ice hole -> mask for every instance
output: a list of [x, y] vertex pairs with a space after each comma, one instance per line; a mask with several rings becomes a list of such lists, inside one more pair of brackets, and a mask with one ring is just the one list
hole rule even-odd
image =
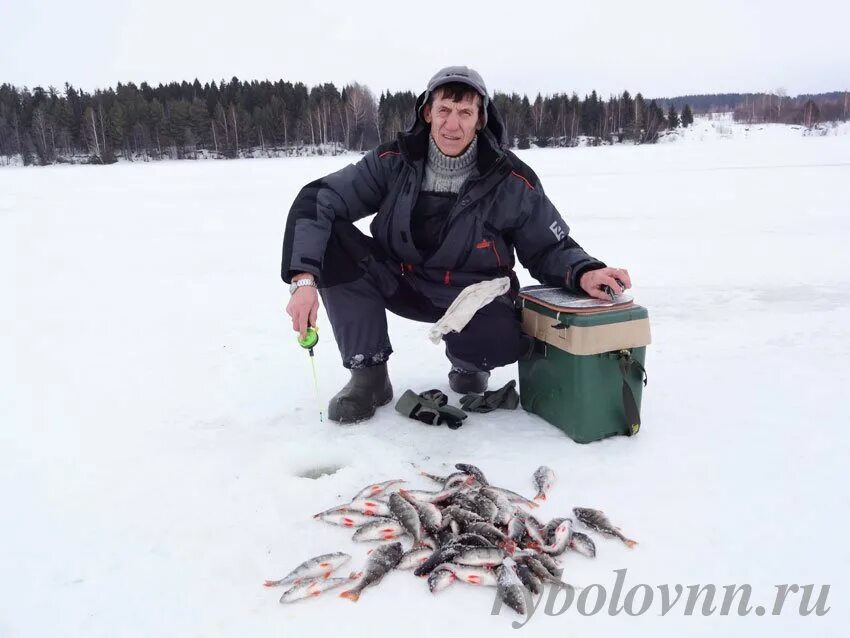
[[343, 465], [331, 464], [325, 465], [315, 466], [305, 469], [295, 475], [300, 477], [314, 480], [322, 477], [332, 475], [344, 467]]

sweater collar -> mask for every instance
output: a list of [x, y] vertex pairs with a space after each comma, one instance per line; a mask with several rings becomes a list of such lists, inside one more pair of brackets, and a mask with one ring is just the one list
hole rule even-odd
[[[403, 157], [410, 162], [416, 162], [427, 158], [429, 147], [430, 132], [426, 129], [413, 133], [398, 133], [398, 140], [399, 146]], [[484, 175], [489, 169], [505, 153], [496, 143], [490, 130], [486, 129], [476, 135], [477, 143], [477, 156], [476, 161], [479, 174]]]
[[476, 135], [470, 144], [467, 148], [461, 155], [454, 157], [446, 155], [440, 150], [432, 136], [428, 135], [429, 144], [427, 158], [427, 162], [431, 170], [438, 174], [449, 176], [466, 173], [470, 171], [476, 162], [478, 154], [478, 138]]

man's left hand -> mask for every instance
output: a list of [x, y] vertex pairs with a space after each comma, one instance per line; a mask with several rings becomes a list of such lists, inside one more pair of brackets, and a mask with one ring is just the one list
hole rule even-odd
[[623, 269], [606, 267], [607, 268], [598, 269], [587, 272], [582, 275], [579, 284], [582, 290], [592, 297], [602, 300], [610, 301], [610, 296], [604, 291], [603, 287], [608, 285], [615, 294], [621, 294], [627, 289], [631, 288], [631, 281], [627, 270]]

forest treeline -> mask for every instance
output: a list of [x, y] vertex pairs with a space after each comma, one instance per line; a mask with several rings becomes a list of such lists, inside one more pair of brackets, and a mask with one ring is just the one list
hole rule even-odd
[[[0, 84], [0, 158], [20, 157], [24, 164], [49, 164], [68, 161], [110, 163], [118, 158], [137, 159], [267, 156], [284, 154], [325, 153], [371, 149], [409, 126], [416, 97], [412, 91], [383, 92], [377, 98], [368, 87], [354, 82], [339, 90], [332, 82], [314, 86], [284, 81], [241, 81], [234, 77], [228, 82], [175, 82], [157, 85], [127, 83], [89, 93], [66, 84], [62, 92], [53, 87], [17, 88], [9, 84]], [[575, 94], [538, 95], [532, 100], [516, 93], [496, 93], [493, 98], [505, 120], [512, 145], [521, 148], [631, 141], [638, 143], [653, 143], [662, 131], [688, 125], [694, 120], [691, 106], [679, 98], [647, 101], [639, 92], [633, 97], [628, 91], [603, 99], [594, 91], [582, 98]], [[811, 98], [801, 107], [788, 97], [776, 104], [776, 118], [795, 118], [809, 125], [834, 113], [830, 105]], [[759, 96], [744, 96], [744, 110], [765, 119], [773, 112], [771, 105], [750, 109], [750, 99], [757, 105]], [[704, 110], [711, 110], [704, 101], [693, 100]], [[742, 108], [738, 102], [731, 110]]]
[[[410, 91], [382, 93], [377, 99], [368, 87], [353, 82], [340, 90], [331, 83], [308, 87], [302, 83], [233, 80], [201, 84], [198, 80], [157, 86], [126, 84], [88, 94], [67, 84], [62, 92], [52, 88], [19, 89], [8, 84], [0, 85], [0, 156], [21, 156], [25, 164], [48, 164], [64, 161], [113, 162], [118, 158], [141, 159], [257, 156], [371, 149], [410, 125], [416, 96]], [[512, 144], [520, 148], [556, 145], [570, 147], [584, 138], [590, 143], [630, 139], [640, 143], [653, 141], [661, 130], [692, 122], [691, 109], [664, 111], [656, 102], [626, 93], [603, 100], [594, 92], [587, 96], [560, 94], [530, 100], [526, 95], [498, 93], [493, 98], [504, 118]]]
[[734, 120], [752, 123], [772, 123], [799, 124], [810, 127], [820, 122], [837, 121], [846, 121], [850, 115], [850, 92], [833, 92], [817, 94], [803, 94], [790, 98], [784, 89], [779, 88], [773, 91], [765, 93], [735, 93], [707, 95], [691, 95], [660, 99], [659, 102], [672, 105], [679, 108], [688, 103], [696, 113], [715, 112], [734, 112]]

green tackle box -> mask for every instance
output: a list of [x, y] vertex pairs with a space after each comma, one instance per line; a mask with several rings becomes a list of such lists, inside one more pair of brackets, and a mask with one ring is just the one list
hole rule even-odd
[[518, 362], [521, 404], [525, 410], [540, 416], [563, 431], [577, 443], [586, 443], [617, 435], [634, 435], [639, 430], [642, 389], [646, 382], [645, 361], [646, 347], [651, 340], [647, 309], [633, 303], [631, 296], [621, 295], [611, 302], [576, 296], [563, 289], [544, 286], [531, 286], [520, 289], [523, 331], [534, 338], [534, 349], [529, 359]]

